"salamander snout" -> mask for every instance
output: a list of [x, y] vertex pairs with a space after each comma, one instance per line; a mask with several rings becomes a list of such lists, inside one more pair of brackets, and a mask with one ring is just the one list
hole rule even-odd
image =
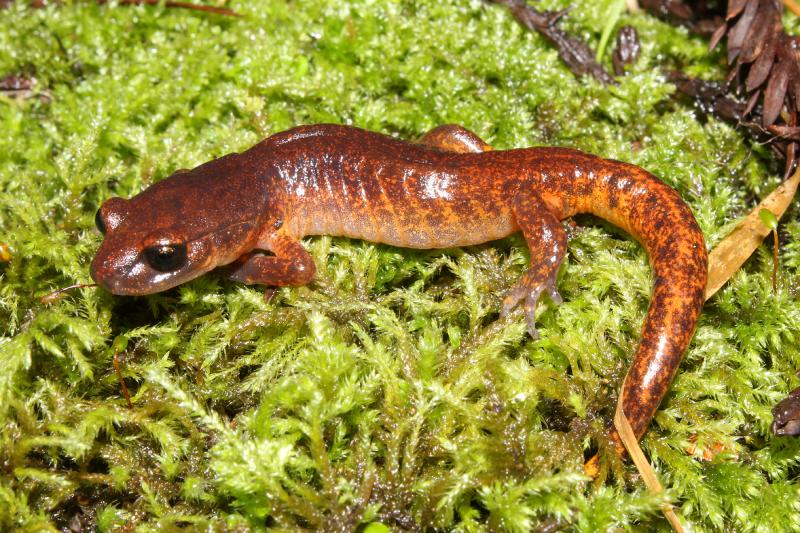
[[159, 227], [159, 222], [148, 209], [143, 209], [132, 201], [113, 197], [102, 205], [95, 218], [96, 227], [105, 237], [91, 265], [91, 276], [96, 282], [114, 294], [123, 295], [143, 295], [161, 291], [185, 282], [213, 268], [211, 250], [213, 243], [208, 234], [192, 238], [176, 224], [170, 224], [166, 227]]
[[90, 272], [93, 280], [114, 294], [123, 295], [144, 295], [164, 290], [182, 283], [210, 269], [207, 263], [206, 242], [196, 241], [189, 244], [176, 239], [162, 239], [145, 246], [122, 246], [115, 239], [107, 237], [92, 262]]

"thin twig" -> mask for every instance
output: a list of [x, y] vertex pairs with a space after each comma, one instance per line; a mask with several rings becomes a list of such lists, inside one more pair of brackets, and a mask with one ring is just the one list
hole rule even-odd
[[65, 292], [73, 289], [84, 288], [94, 288], [99, 285], [92, 283], [94, 284], [76, 284], [66, 287], [59, 289], [41, 297], [40, 300], [41, 303], [47, 305], [55, 302], [61, 298]]
[[772, 280], [773, 288], [773, 292], [777, 292], [777, 281], [779, 258], [779, 240], [777, 229], [773, 229], [773, 275]]

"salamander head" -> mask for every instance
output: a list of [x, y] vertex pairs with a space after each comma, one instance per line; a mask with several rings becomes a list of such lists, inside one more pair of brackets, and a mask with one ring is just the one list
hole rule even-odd
[[230, 263], [251, 249], [257, 240], [257, 224], [252, 191], [237, 190], [236, 183], [222, 179], [209, 179], [209, 167], [216, 160], [191, 171], [182, 171], [152, 186], [129, 200], [116, 197], [108, 200], [98, 210], [95, 221], [104, 238], [91, 266], [91, 276], [100, 285], [117, 295], [143, 295], [162, 291], [186, 282], [219, 266]]

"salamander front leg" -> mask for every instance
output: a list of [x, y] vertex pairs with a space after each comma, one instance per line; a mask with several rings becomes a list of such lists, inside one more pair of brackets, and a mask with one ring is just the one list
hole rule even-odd
[[530, 268], [504, 298], [501, 310], [501, 316], [505, 316], [522, 301], [529, 333], [533, 339], [538, 338], [538, 332], [535, 327], [535, 312], [538, 301], [542, 293], [547, 293], [556, 305], [563, 301], [557, 290], [556, 285], [557, 272], [566, 252], [567, 236], [558, 218], [549, 210], [544, 202], [535, 194], [519, 194], [514, 201], [512, 210], [517, 223], [521, 230], [530, 250]]
[[229, 274], [229, 278], [248, 284], [261, 284], [271, 286], [297, 286], [309, 283], [314, 277], [316, 270], [313, 259], [299, 241], [285, 234], [274, 234], [264, 247], [273, 252], [275, 256], [269, 256], [257, 253], [246, 254], [233, 264]]

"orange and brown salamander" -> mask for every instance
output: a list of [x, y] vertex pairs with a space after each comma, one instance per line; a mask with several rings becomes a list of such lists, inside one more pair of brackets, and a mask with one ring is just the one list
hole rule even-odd
[[548, 147], [495, 151], [474, 134], [459, 126], [441, 126], [413, 144], [346, 125], [301, 126], [272, 136], [243, 153], [228, 155], [160, 181], [131, 199], [111, 198], [98, 211], [96, 222], [105, 238], [90, 268], [93, 279], [116, 295], [142, 295], [169, 289], [222, 265], [231, 265], [230, 277], [248, 284], [295, 287], [312, 281], [316, 265], [299, 240], [306, 235], [338, 235], [412, 248], [425, 249], [475, 245], [521, 231], [530, 249], [530, 267], [503, 300], [501, 314], [522, 305], [530, 334], [535, 337], [534, 312], [542, 292], [559, 302], [555, 278], [566, 251], [567, 237], [560, 221], [577, 213], [592, 213], [620, 227], [641, 242], [649, 254], [655, 278], [651, 302], [643, 326], [641, 339], [623, 388], [623, 408], [639, 438], [646, 430], [677, 369], [692, 336], [703, 303], [707, 272], [707, 256], [703, 236], [689, 208], [674, 190], [640, 167], [568, 149]]

